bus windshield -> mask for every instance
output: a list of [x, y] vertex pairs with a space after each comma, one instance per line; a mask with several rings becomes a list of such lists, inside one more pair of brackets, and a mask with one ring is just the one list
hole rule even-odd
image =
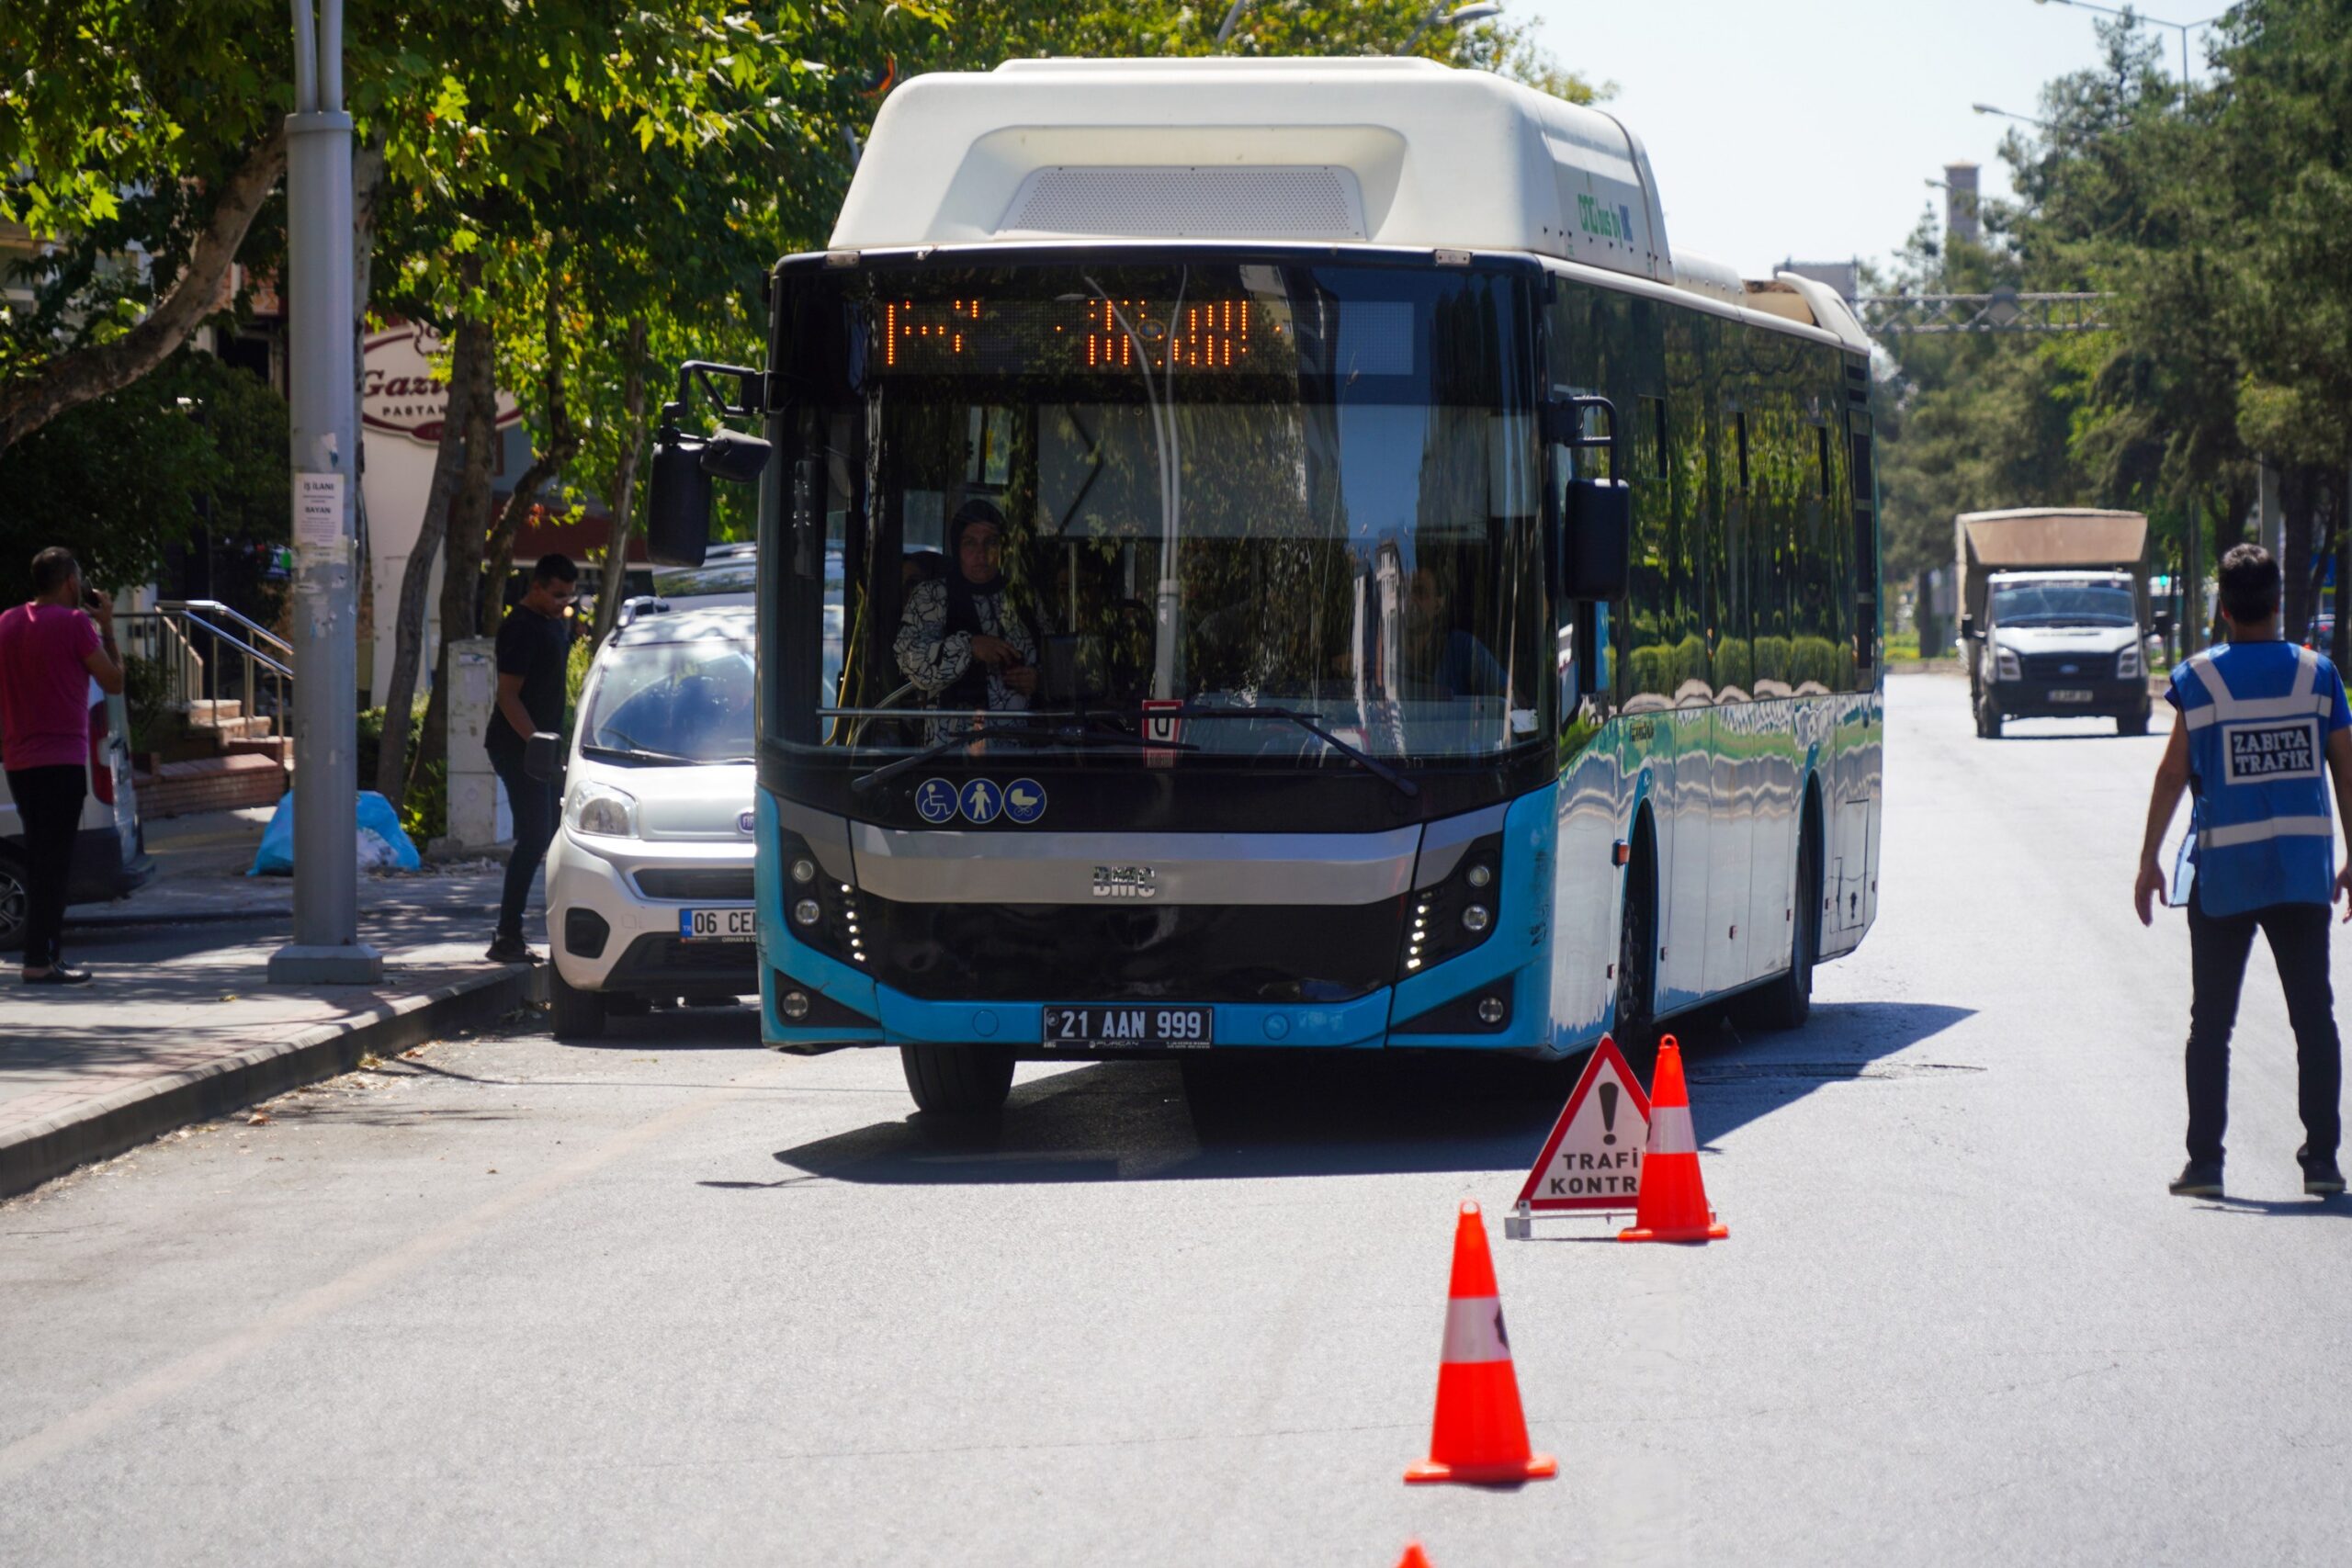
[[992, 744], [1061, 746], [1071, 726], [1099, 738], [1140, 733], [1148, 711], [1180, 711], [1155, 730], [1203, 754], [1314, 755], [1318, 744], [1280, 709], [1373, 756], [1472, 757], [1532, 742], [1550, 722], [1537, 437], [1520, 281], [1470, 272], [1197, 263], [1186, 265], [919, 270], [841, 283], [800, 343], [828, 363], [795, 372], [836, 395], [799, 412], [804, 505], [823, 491], [829, 582], [825, 615], [798, 618], [824, 645], [813, 705], [822, 742], [865, 752], [902, 750], [986, 728]]

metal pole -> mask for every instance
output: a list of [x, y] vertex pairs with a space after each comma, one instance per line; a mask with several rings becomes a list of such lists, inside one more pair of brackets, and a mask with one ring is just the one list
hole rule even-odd
[[288, 347], [295, 556], [293, 599], [295, 868], [293, 942], [271, 955], [268, 979], [275, 985], [373, 984], [382, 977], [382, 958], [356, 937], [356, 574], [353, 522], [358, 457], [354, 362], [353, 120], [341, 106], [341, 0], [294, 0], [297, 105], [287, 121]]

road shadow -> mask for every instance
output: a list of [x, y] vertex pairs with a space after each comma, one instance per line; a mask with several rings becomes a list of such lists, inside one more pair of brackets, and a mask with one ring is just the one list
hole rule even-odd
[[2301, 1199], [2260, 1200], [2224, 1196], [2204, 1201], [2199, 1206], [2210, 1212], [2256, 1217], [2352, 1218], [2352, 1200], [2342, 1194], [2324, 1197], [2306, 1196]]
[[1895, 1082], [1983, 1071], [1979, 1065], [1928, 1059], [1891, 1062], [1884, 1059], [1930, 1040], [1973, 1015], [1972, 1009], [1928, 1003], [1815, 1003], [1806, 1027], [1787, 1032], [1748, 1034], [1722, 1014], [1705, 1015], [1687, 1032], [1669, 1025], [1683, 1045], [1692, 1104], [1692, 1121], [1703, 1146], [1829, 1084], [1847, 1082]]
[[[944, 1185], [1305, 1177], [1521, 1169], [1532, 1160], [1582, 1066], [1423, 1053], [1366, 1054], [1232, 1062], [1234, 1078], [1203, 1109], [1188, 1100], [1178, 1066], [1165, 1061], [1102, 1062], [1019, 1082], [999, 1119], [956, 1126], [918, 1112], [775, 1152], [788, 1174], [774, 1183], [704, 1182], [718, 1189], [777, 1190], [821, 1179], [876, 1185]], [[1677, 1021], [1694, 1087], [1694, 1118], [1703, 1137], [1717, 1137], [1831, 1082], [1869, 1075], [1877, 1061], [1939, 1032], [1971, 1014], [1964, 1009], [1917, 1004], [1841, 1004], [1816, 1008], [1806, 1031], [1750, 1042], [1713, 1015]]]

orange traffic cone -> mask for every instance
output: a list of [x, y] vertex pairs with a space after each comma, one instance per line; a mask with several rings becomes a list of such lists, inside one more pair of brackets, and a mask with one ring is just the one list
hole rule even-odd
[[1423, 1551], [1419, 1540], [1409, 1542], [1403, 1556], [1396, 1564], [1396, 1568], [1432, 1568], [1430, 1561]]
[[1642, 1163], [1634, 1227], [1620, 1232], [1620, 1241], [1703, 1242], [1728, 1237], [1728, 1229], [1717, 1221], [1705, 1197], [1678, 1041], [1668, 1034], [1659, 1043], [1652, 1088], [1647, 1145]]
[[1493, 1484], [1554, 1476], [1558, 1466], [1552, 1455], [1532, 1455], [1481, 1214], [1476, 1202], [1464, 1201], [1458, 1221], [1430, 1459], [1407, 1469], [1407, 1482], [1449, 1481]]

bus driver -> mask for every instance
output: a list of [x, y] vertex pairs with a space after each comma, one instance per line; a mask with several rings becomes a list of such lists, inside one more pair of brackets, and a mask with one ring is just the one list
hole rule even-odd
[[[899, 668], [933, 708], [945, 713], [1025, 711], [1037, 688], [1038, 637], [1025, 617], [1011, 605], [1001, 563], [1006, 530], [1002, 513], [986, 499], [971, 498], [957, 509], [948, 527], [948, 569], [944, 577], [921, 581], [910, 592], [893, 649]], [[925, 724], [927, 743], [962, 732], [967, 726], [955, 719], [934, 718]]]

